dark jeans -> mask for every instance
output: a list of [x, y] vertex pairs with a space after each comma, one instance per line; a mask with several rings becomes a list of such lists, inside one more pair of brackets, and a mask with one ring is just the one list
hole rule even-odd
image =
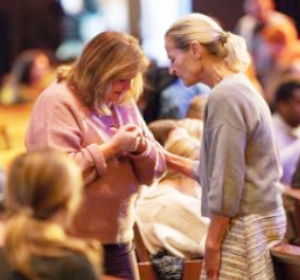
[[132, 242], [128, 244], [111, 244], [103, 245], [104, 253], [104, 273], [110, 275], [123, 278], [130, 279], [138, 280], [139, 279], [137, 262]]

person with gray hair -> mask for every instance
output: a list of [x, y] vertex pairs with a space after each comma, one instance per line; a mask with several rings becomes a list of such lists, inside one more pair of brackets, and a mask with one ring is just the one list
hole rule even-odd
[[202, 187], [202, 214], [211, 218], [205, 248], [204, 265], [200, 279], [253, 279], [275, 279], [269, 248], [283, 240], [286, 228], [286, 220], [281, 195], [283, 188], [279, 181], [281, 170], [272, 129], [271, 112], [266, 102], [247, 77], [246, 72], [251, 62], [244, 38], [223, 30], [215, 20], [203, 14], [194, 13], [181, 18], [168, 29], [165, 37], [166, 49], [171, 63], [169, 71], [182, 79], [187, 86], [200, 82], [207, 84], [212, 90], [208, 98], [204, 113], [204, 128], [199, 162], [189, 161], [167, 152], [166, 157], [168, 166], [198, 179]]

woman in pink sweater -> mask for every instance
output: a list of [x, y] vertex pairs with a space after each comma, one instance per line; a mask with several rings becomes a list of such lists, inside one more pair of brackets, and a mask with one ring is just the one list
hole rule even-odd
[[105, 273], [129, 279], [138, 279], [137, 268], [131, 244], [133, 237], [133, 226], [134, 220], [133, 213], [136, 196], [140, 185], [149, 185], [165, 171], [166, 166], [163, 154], [160, 147], [155, 141], [148, 129], [138, 109], [134, 100], [142, 91], [142, 75], [147, 65], [146, 59], [136, 39], [129, 35], [116, 32], [105, 32], [98, 35], [88, 43], [81, 54], [73, 65], [59, 68], [57, 72], [57, 80], [42, 92], [35, 104], [26, 137], [26, 147], [30, 151], [46, 147], [54, 148], [65, 152], [75, 159], [82, 169], [85, 182], [85, 197], [74, 223], [72, 231], [76, 236], [94, 238], [102, 242], [105, 254], [104, 267]]

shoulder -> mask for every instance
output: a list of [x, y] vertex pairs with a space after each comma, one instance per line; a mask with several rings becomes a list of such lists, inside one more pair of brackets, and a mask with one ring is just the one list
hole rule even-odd
[[45, 114], [56, 112], [57, 113], [62, 110], [72, 111], [74, 113], [80, 111], [84, 106], [72, 91], [68, 87], [64, 82], [59, 83], [54, 82], [47, 87], [41, 94], [38, 98], [34, 105], [34, 112], [37, 113], [37, 112]]
[[46, 103], [49, 105], [56, 104], [60, 102], [73, 103], [75, 102], [77, 98], [76, 97], [68, 87], [66, 83], [62, 82], [58, 83], [57, 82], [53, 82], [42, 92], [38, 99], [36, 103], [38, 104], [41, 103]]
[[231, 76], [227, 77], [214, 87], [209, 97], [209, 101], [222, 105], [221, 109], [225, 106], [235, 106], [237, 103], [241, 105], [245, 104], [247, 100], [251, 99], [251, 94], [257, 94], [254, 88], [250, 82], [244, 74], [239, 73]]
[[209, 95], [205, 114], [211, 121], [223, 124], [230, 124], [241, 129], [245, 129], [245, 123], [256, 123], [260, 118], [262, 111], [263, 104], [264, 102], [261, 96], [244, 74], [236, 74], [228, 77], [215, 87]]

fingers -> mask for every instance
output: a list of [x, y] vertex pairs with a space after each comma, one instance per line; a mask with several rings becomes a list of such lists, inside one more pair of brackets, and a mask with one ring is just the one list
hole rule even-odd
[[118, 146], [119, 146], [121, 151], [134, 152], [138, 152], [143, 150], [145, 145], [145, 141], [144, 136], [142, 129], [134, 124], [127, 124], [119, 128], [115, 135], [117, 140]]

